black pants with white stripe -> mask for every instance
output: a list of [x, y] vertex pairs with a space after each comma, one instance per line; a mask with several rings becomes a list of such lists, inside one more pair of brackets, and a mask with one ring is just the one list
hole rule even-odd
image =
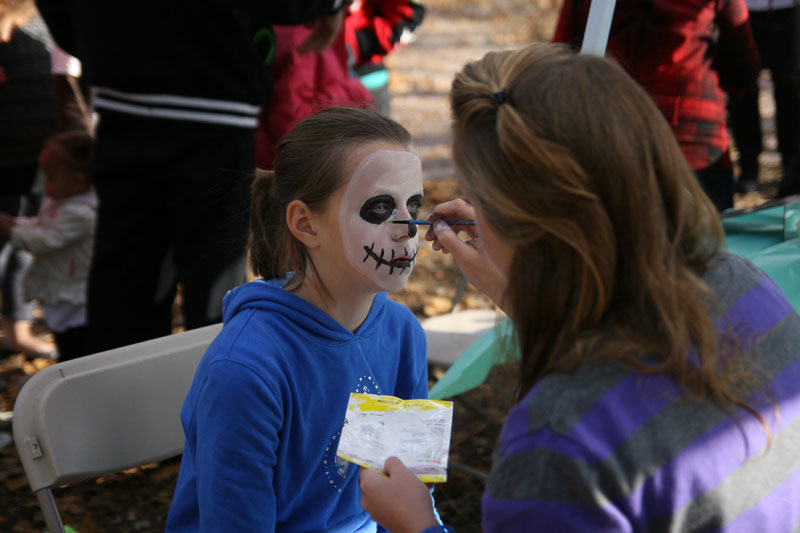
[[135, 117], [104, 111], [98, 126], [94, 183], [99, 199], [98, 221], [88, 297], [89, 350], [95, 352], [169, 334], [173, 327], [173, 303], [177, 286], [181, 286], [183, 318], [187, 330], [220, 321], [222, 298], [226, 291], [245, 281], [245, 263], [251, 186], [254, 164], [252, 131], [248, 129]]

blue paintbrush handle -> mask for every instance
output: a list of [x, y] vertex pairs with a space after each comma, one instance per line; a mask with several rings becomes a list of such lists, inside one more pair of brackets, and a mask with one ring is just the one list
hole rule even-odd
[[[393, 221], [393, 223], [398, 224], [404, 224], [427, 225], [431, 225], [434, 223], [426, 220], [407, 220], [405, 221]], [[448, 223], [447, 224], [455, 226], [458, 225], [475, 225], [475, 221], [469, 220], [464, 220], [462, 221], [444, 221]]]

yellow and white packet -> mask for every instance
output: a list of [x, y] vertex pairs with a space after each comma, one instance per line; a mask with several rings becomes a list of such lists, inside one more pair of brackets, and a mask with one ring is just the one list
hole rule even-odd
[[398, 397], [369, 394], [351, 393], [337, 451], [338, 456], [361, 466], [382, 472], [386, 459], [395, 455], [421, 480], [426, 483], [445, 482], [447, 478], [447, 469], [452, 421], [452, 402], [425, 399], [403, 400]]

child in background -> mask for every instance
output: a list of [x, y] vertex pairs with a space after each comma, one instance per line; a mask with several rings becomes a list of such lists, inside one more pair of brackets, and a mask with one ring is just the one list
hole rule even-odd
[[[0, 212], [15, 217], [36, 215], [41, 203], [38, 158], [48, 138], [57, 132], [57, 110], [54, 99], [50, 51], [52, 40], [44, 22], [36, 13], [36, 7], [32, 1], [13, 1], [0, 0]], [[15, 247], [8, 241], [0, 241], [0, 290], [2, 298], [0, 317], [3, 333], [0, 343], [2, 354], [21, 352], [30, 357], [55, 357], [56, 349], [53, 343], [40, 338], [32, 329], [34, 303], [24, 298], [24, 280], [34, 259], [29, 252]]]
[[272, 64], [275, 80], [271, 98], [260, 112], [258, 127], [255, 134], [255, 152], [257, 169], [273, 170], [278, 143], [301, 120], [322, 109], [342, 106], [367, 108], [373, 104], [372, 95], [348, 69], [348, 53], [343, 34], [341, 31], [330, 47], [319, 53], [302, 53], [301, 45], [313, 30], [303, 25], [287, 26], [276, 25], [271, 28], [276, 45]]
[[412, 42], [416, 37], [415, 33], [424, 18], [425, 10], [421, 2], [414, 0], [355, 0], [347, 8], [348, 12], [344, 24], [344, 33], [348, 48], [352, 58], [353, 68], [363, 84], [372, 94], [377, 109], [389, 117], [391, 110], [389, 87], [389, 72], [384, 63], [385, 57], [397, 47]]
[[186, 439], [180, 473], [167, 522], [166, 531], [377, 531], [377, 526], [361, 507], [357, 467], [335, 457], [350, 392], [384, 394], [407, 398], [426, 398], [428, 388], [425, 337], [421, 326], [408, 308], [387, 299], [385, 291], [402, 290], [415, 264], [419, 240], [415, 225], [393, 223], [417, 218], [423, 195], [420, 158], [412, 152], [410, 135], [402, 126], [374, 111], [351, 108], [330, 108], [301, 121], [278, 146], [275, 170], [258, 174], [253, 183], [249, 247], [252, 271], [263, 278], [243, 285], [227, 293], [223, 307], [224, 327], [201, 361], [181, 413]]
[[61, 361], [86, 355], [86, 296], [88, 272], [90, 266], [97, 205], [95, 194], [91, 187], [90, 172], [93, 150], [93, 139], [84, 132], [72, 131], [56, 135], [46, 144], [39, 157], [39, 165], [45, 175], [44, 183], [45, 199], [36, 216], [15, 218], [0, 213], [0, 235], [9, 239], [15, 246], [30, 251], [34, 256], [34, 261], [25, 281], [26, 296], [40, 300], [43, 309], [46, 323], [53, 332]]

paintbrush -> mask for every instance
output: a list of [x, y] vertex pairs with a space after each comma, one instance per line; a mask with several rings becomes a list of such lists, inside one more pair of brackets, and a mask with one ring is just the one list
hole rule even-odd
[[[393, 223], [398, 224], [403, 224], [426, 225], [431, 225], [437, 221], [432, 222], [425, 220], [407, 220], [405, 221], [393, 221]], [[444, 221], [449, 225], [455, 226], [460, 225], [475, 225], [475, 221], [469, 220], [464, 220], [460, 221]]]

